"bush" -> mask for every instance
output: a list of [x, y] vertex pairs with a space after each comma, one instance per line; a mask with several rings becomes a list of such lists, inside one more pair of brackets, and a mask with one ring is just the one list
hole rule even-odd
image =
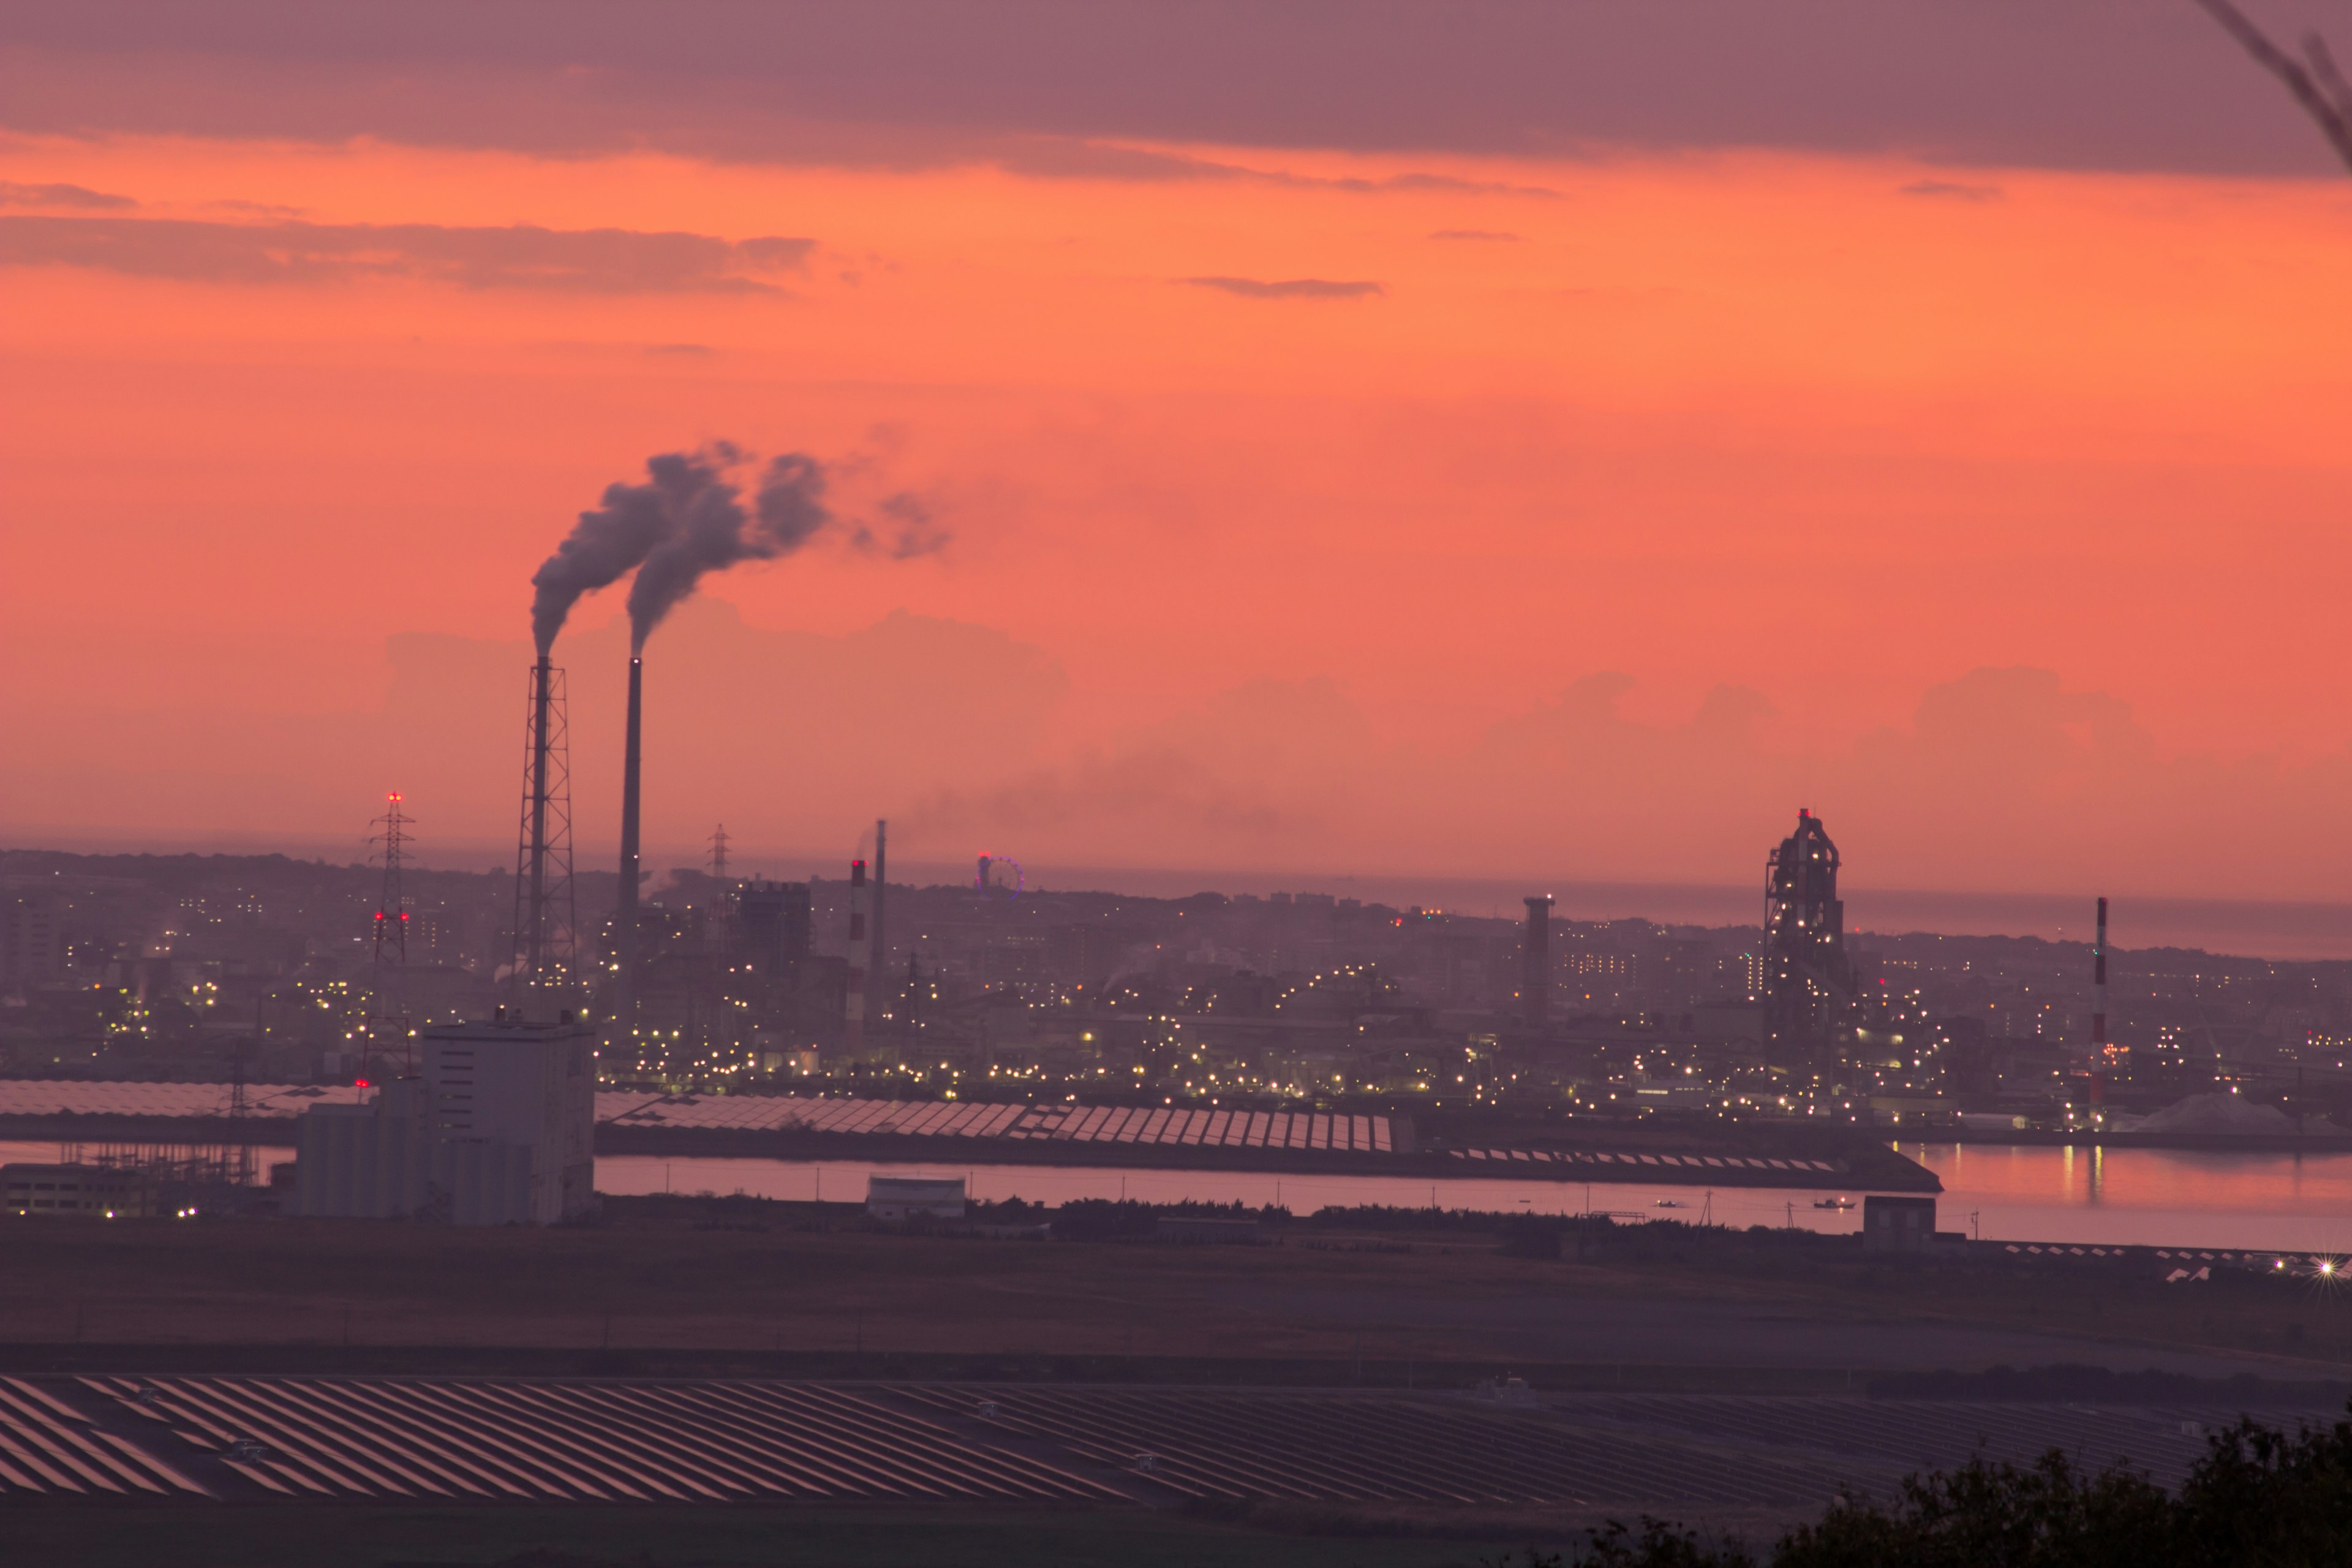
[[1082, 1199], [1065, 1203], [1053, 1211], [1052, 1230], [1057, 1239], [1077, 1241], [1106, 1241], [1150, 1238], [1156, 1232], [1158, 1220], [1162, 1216], [1257, 1220], [1263, 1225], [1280, 1225], [1292, 1218], [1289, 1210], [1271, 1205], [1255, 1210], [1238, 1202], [1223, 1205], [1192, 1201], [1156, 1205], [1130, 1200]]
[[1157, 1215], [1152, 1205], [1139, 1202], [1086, 1199], [1065, 1202], [1055, 1210], [1051, 1225], [1055, 1239], [1073, 1241], [1105, 1241], [1150, 1237], [1156, 1228]]
[[1561, 1255], [1563, 1225], [1547, 1216], [1522, 1215], [1510, 1216], [1502, 1227], [1501, 1253], [1507, 1257], [1548, 1259], [1558, 1259]]
[[[2352, 1563], [2352, 1421], [2286, 1434], [2244, 1418], [2217, 1434], [2176, 1495], [2124, 1466], [2086, 1472], [2055, 1451], [2029, 1467], [1978, 1459], [1952, 1472], [1909, 1478], [1889, 1503], [1846, 1496], [1816, 1521], [1788, 1531], [1767, 1560], [1771, 1568], [2321, 1568]], [[1678, 1526], [1646, 1518], [1637, 1536], [1617, 1522], [1593, 1533], [1575, 1561], [1599, 1568], [1756, 1568], [1756, 1560], [1737, 1542], [1711, 1547]]]

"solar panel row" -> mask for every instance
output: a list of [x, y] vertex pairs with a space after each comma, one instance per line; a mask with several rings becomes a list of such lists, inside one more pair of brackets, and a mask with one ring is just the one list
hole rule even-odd
[[1683, 1444], [1591, 1432], [1549, 1418], [1546, 1414], [1398, 1397], [1265, 1395], [1171, 1390], [1022, 1389], [916, 1389], [908, 1392], [936, 1408], [971, 1414], [1005, 1433], [1046, 1442], [1187, 1497], [1486, 1505], [1651, 1503], [1765, 1506], [1832, 1496], [1839, 1478], [1820, 1465], [1715, 1454]]
[[[1393, 1150], [1392, 1124], [1387, 1117], [1195, 1109], [1057, 1106], [953, 1101], [917, 1102], [830, 1097], [741, 1095], [707, 1096], [607, 1091], [595, 1096], [598, 1122], [716, 1131], [792, 1131], [968, 1138], [997, 1137], [1085, 1142], [1383, 1152]], [[117, 1082], [91, 1080], [0, 1080], [0, 1116], [104, 1115], [169, 1119], [228, 1115], [233, 1089], [227, 1084]], [[291, 1119], [316, 1102], [352, 1103], [365, 1092], [352, 1086], [248, 1085], [246, 1113], [256, 1118]]]
[[1126, 1493], [1046, 1458], [961, 1438], [936, 1421], [889, 1405], [861, 1391], [817, 1385], [743, 1383], [634, 1384], [175, 1377], [138, 1384], [124, 1378], [84, 1378], [81, 1384], [155, 1424], [152, 1442], [202, 1452], [274, 1498], [502, 1501], [725, 1501], [760, 1499], [834, 1498], [1072, 1502], [1123, 1500]]
[[1713, 1155], [1625, 1152], [1580, 1150], [1472, 1148], [1454, 1151], [1454, 1158], [1474, 1162], [1554, 1164], [1588, 1164], [1622, 1169], [1628, 1167], [1703, 1172], [1710, 1169], [1813, 1173], [1837, 1173], [1839, 1167], [1821, 1160]]
[[116, 1496], [216, 1495], [168, 1461], [97, 1426], [89, 1419], [25, 1379], [0, 1378], [0, 1496], [21, 1494]]
[[1387, 1152], [1394, 1149], [1391, 1122], [1387, 1117], [1321, 1113], [1135, 1107], [1038, 1106], [964, 1102], [910, 1102], [819, 1097], [679, 1095], [625, 1104], [621, 1096], [599, 1096], [599, 1118], [621, 1125], [740, 1131], [787, 1131], [951, 1137], [989, 1137], [1084, 1142]]
[[1800, 1448], [1870, 1457], [1900, 1471], [1950, 1469], [1980, 1454], [2025, 1461], [2059, 1449], [2095, 1468], [2120, 1461], [2146, 1469], [2165, 1484], [2176, 1483], [2204, 1451], [2203, 1427], [2223, 1419], [2209, 1409], [1915, 1400], [1855, 1400], [1774, 1396], [1621, 1395], [1579, 1397], [1563, 1403], [1578, 1417], [1772, 1448]]

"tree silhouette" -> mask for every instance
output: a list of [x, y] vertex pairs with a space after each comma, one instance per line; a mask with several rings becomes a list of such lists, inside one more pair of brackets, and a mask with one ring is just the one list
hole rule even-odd
[[2318, 126], [2347, 169], [2352, 169], [2352, 87], [2340, 73], [2324, 39], [2316, 33], [2306, 34], [2302, 41], [2303, 58], [2299, 60], [2276, 45], [2230, 0], [2196, 0], [2256, 61], [2278, 79]]

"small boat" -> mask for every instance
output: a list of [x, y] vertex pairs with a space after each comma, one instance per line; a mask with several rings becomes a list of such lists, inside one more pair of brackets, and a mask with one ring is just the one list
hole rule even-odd
[[1812, 1206], [1819, 1210], [1852, 1210], [1855, 1205], [1849, 1200], [1841, 1196], [1833, 1198], [1816, 1201]]
[[1685, 1205], [1675, 1200], [1663, 1199], [1656, 1200], [1654, 1206], [1660, 1208], [1678, 1208]]

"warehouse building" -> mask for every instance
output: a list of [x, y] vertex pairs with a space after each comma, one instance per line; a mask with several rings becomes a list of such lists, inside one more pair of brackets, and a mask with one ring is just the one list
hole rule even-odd
[[896, 1177], [877, 1175], [868, 1177], [867, 1213], [875, 1218], [892, 1221], [919, 1217], [962, 1219], [966, 1207], [966, 1189], [964, 1178]]
[[145, 1217], [158, 1212], [155, 1182], [150, 1173], [85, 1164], [12, 1163], [0, 1166], [0, 1208], [12, 1213], [99, 1218]]

